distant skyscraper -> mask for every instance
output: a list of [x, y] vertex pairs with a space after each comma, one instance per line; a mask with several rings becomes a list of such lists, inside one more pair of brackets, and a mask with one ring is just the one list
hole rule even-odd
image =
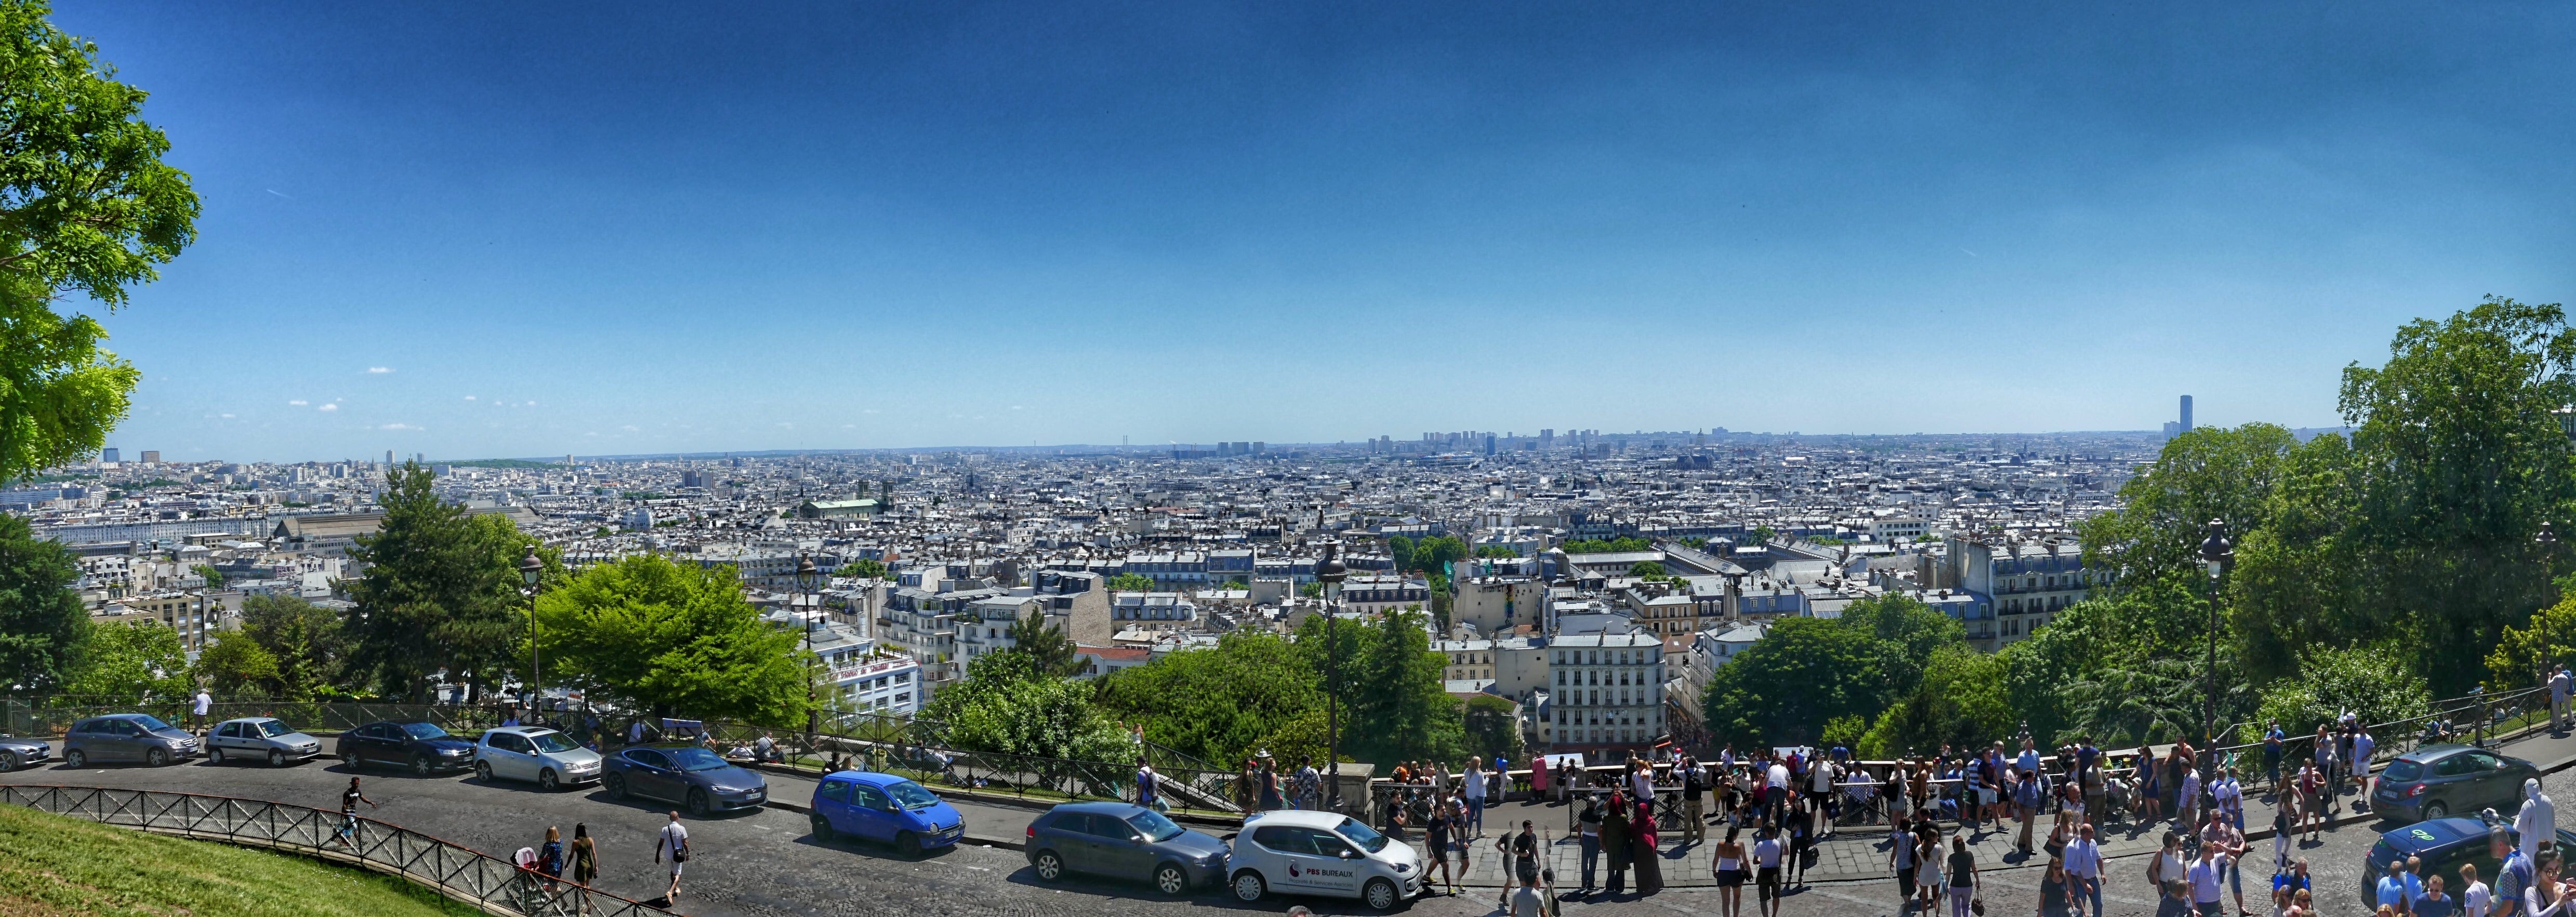
[[388, 466], [395, 464], [395, 454], [394, 450], [388, 449], [386, 453], [385, 464]]
[[120, 457], [119, 450], [115, 447], [107, 447], [102, 450], [100, 461], [108, 463], [115, 463], [120, 461]]
[[2194, 428], [2193, 413], [2193, 399], [2191, 395], [2180, 395], [2179, 426], [2180, 431], [2187, 432]]
[[155, 450], [148, 450], [141, 453], [141, 461], [146, 464], [158, 464], [161, 460], [159, 451]]

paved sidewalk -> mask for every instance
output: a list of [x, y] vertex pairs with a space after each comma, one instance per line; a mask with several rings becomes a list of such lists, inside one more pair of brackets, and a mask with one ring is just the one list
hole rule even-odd
[[[1507, 862], [1495, 851], [1496, 838], [1518, 830], [1522, 820], [1529, 820], [1548, 842], [1548, 859], [1560, 888], [1569, 889], [1581, 884], [1580, 850], [1568, 827], [1570, 814], [1564, 805], [1517, 800], [1487, 809], [1484, 832], [1469, 855], [1461, 886], [1498, 887], [1505, 884]], [[1845, 826], [1817, 842], [1818, 861], [1803, 877], [1807, 883], [1886, 879], [1891, 876], [1889, 831], [1884, 823], [1870, 826]], [[1724, 822], [1711, 822], [1705, 843], [1683, 843], [1677, 830], [1659, 836], [1663, 879], [1667, 886], [1713, 886], [1713, 846], [1724, 835]], [[2045, 866], [2045, 850], [2027, 856], [2015, 849], [2019, 826], [1988, 824], [1967, 834], [1971, 850], [1986, 869]], [[2576, 734], [2537, 732], [2497, 747], [2499, 753], [2529, 761], [2546, 773], [2576, 764]], [[2116, 819], [2095, 828], [2106, 858], [2153, 853], [2173, 824], [2170, 819], [2150, 825]], [[2248, 790], [2245, 816], [2251, 857], [2268, 857], [2278, 794]], [[2376, 821], [2360, 791], [2347, 784], [2339, 796], [2330, 826]], [[2043, 814], [2033, 828], [2034, 847], [2044, 842], [2055, 815]], [[1738, 838], [1749, 848], [1755, 835], [1748, 829]], [[1412, 841], [1420, 850], [1418, 831]], [[1606, 880], [1606, 869], [1595, 880]]]

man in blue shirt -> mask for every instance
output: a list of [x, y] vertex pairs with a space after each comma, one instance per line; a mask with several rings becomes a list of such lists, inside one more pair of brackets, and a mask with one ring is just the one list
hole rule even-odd
[[2387, 874], [2377, 882], [2375, 904], [2392, 907], [2399, 913], [2404, 913], [2412, 900], [2403, 861], [2391, 861], [2387, 866]]
[[2495, 897], [2498, 902], [2523, 902], [2523, 891], [2530, 886], [2536, 874], [2535, 865], [2513, 844], [2507, 831], [2501, 826], [2494, 826], [2489, 831], [2490, 854], [2499, 860], [2501, 865], [2493, 887]]
[[2281, 785], [2281, 766], [2286, 735], [2276, 720], [2269, 725], [2265, 735], [2263, 753], [2263, 759], [2271, 788], [2277, 791]]

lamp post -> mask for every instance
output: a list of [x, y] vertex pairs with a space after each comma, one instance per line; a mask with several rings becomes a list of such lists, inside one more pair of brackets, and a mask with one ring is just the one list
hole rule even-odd
[[816, 659], [814, 652], [813, 636], [815, 620], [821, 610], [816, 590], [820, 574], [810, 555], [801, 554], [794, 575], [799, 588], [797, 600], [800, 604], [799, 615], [804, 628], [806, 659], [808, 670], [807, 688], [808, 712], [808, 743], [819, 730], [819, 709], [817, 705], [816, 677], [813, 671]]
[[2200, 763], [2204, 784], [2214, 778], [2215, 720], [2218, 691], [2216, 679], [2216, 646], [2219, 630], [2220, 589], [2222, 577], [2232, 565], [2233, 551], [2223, 520], [2213, 519], [2207, 525], [2208, 534], [2198, 551], [2206, 564], [2210, 580], [2209, 590], [2210, 610], [2204, 727], [2204, 744]]
[[536, 712], [540, 703], [539, 686], [541, 679], [541, 657], [538, 645], [538, 627], [535, 601], [543, 568], [543, 563], [531, 542], [517, 566], [523, 581], [523, 590], [529, 602], [531, 667], [528, 683], [529, 708]]
[[1322, 632], [1327, 642], [1328, 758], [1329, 789], [1327, 807], [1335, 812], [1344, 808], [1339, 793], [1341, 787], [1338, 777], [1338, 625], [1337, 614], [1343, 581], [1347, 576], [1347, 567], [1337, 559], [1338, 543], [1329, 541], [1324, 543], [1324, 553], [1316, 568], [1315, 577], [1323, 585], [1326, 621]]
[[[2551, 645], [2548, 632], [2547, 606], [2534, 615], [2539, 647], [2535, 662], [2539, 684], [2548, 685], [2551, 668]], [[2551, 557], [2557, 541], [2550, 522], [2543, 520], [2533, 540], [2540, 556], [2541, 571], [2544, 582], [2549, 578]], [[2489, 717], [2482, 704], [2480, 723], [2481, 731]], [[2551, 712], [2553, 732], [2557, 724], [2558, 712], [2553, 708]], [[2576, 413], [2561, 417], [2576, 417]]]

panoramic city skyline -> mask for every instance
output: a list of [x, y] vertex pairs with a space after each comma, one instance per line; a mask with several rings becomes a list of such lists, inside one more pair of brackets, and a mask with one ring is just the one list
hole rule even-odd
[[809, 10], [745, 19], [687, 6], [621, 17], [522, 9], [80, 7], [57, 14], [138, 86], [205, 201], [198, 242], [104, 324], [144, 377], [115, 443], [190, 458], [280, 459], [418, 451], [451, 456], [1235, 440], [1332, 440], [1433, 429], [1704, 428], [1879, 433], [2158, 428], [2179, 391], [2202, 396], [2202, 424], [2334, 425], [2337, 372], [2382, 361], [2395, 328], [2500, 294], [2531, 303], [2568, 299], [2567, 173], [2543, 152], [2566, 147], [2570, 76], [2544, 64], [2571, 29], [2561, 8], [2422, 21], [2398, 9], [2340, 9], [2330, 27], [2290, 13], [2185, 6], [2108, 18], [2045, 10], [1950, 12], [1891, 6], [1809, 11], [1130, 8]]

